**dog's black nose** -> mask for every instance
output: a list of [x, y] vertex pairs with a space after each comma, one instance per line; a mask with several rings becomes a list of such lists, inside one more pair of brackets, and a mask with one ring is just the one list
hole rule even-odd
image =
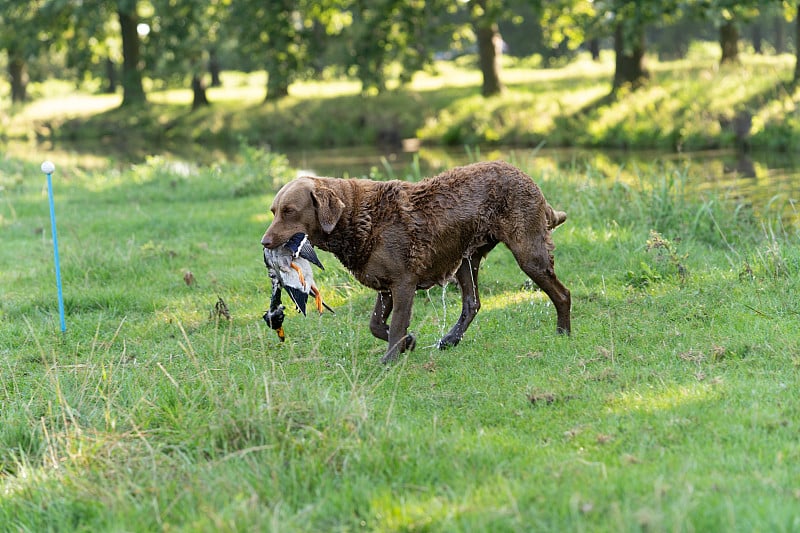
[[261, 243], [265, 248], [269, 247], [272, 243], [272, 239], [266, 234], [265, 233], [263, 237], [262, 235]]

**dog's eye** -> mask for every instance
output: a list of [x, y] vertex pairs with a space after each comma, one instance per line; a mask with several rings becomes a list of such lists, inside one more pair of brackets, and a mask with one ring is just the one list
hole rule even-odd
[[289, 216], [295, 213], [295, 209], [287, 206], [282, 209], [282, 215], [285, 216]]

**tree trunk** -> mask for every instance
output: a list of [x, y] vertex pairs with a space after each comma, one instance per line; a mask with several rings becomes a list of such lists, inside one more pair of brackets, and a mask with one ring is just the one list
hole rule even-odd
[[630, 42], [626, 43], [625, 34], [623, 30], [623, 23], [618, 23], [615, 28], [614, 38], [615, 60], [615, 69], [612, 93], [624, 85], [629, 85], [634, 89], [642, 85], [648, 77], [648, 73], [643, 64], [645, 45], [643, 28], [637, 26]]
[[775, 17], [774, 24], [775, 35], [774, 39], [775, 39], [774, 45], [776, 54], [784, 54], [786, 47], [784, 29], [784, 21], [783, 17], [779, 16], [780, 17]]
[[734, 21], [729, 21], [720, 27], [720, 42], [722, 53], [720, 64], [738, 62], [738, 46], [739, 34]]
[[116, 66], [111, 58], [107, 58], [105, 62], [105, 67], [107, 80], [108, 84], [106, 88], [106, 93], [111, 94], [115, 93], [117, 89], [117, 77]]
[[288, 77], [281, 72], [272, 71], [268, 72], [266, 101], [277, 101], [289, 95], [289, 82]]
[[209, 106], [210, 104], [206, 94], [206, 88], [200, 75], [195, 74], [192, 76], [191, 85], [193, 93], [192, 111], [202, 106]]
[[502, 40], [496, 23], [487, 23], [481, 20], [476, 20], [474, 24], [477, 38], [479, 55], [479, 64], [483, 75], [482, 94], [485, 97], [500, 94], [504, 88], [500, 79], [500, 59], [502, 52]]
[[21, 103], [26, 101], [27, 97], [27, 88], [28, 78], [26, 64], [24, 60], [9, 50], [8, 71], [11, 84], [11, 100], [15, 103]]
[[600, 60], [600, 42], [598, 38], [591, 38], [588, 43], [588, 49], [591, 55], [592, 60], [596, 62]]
[[220, 76], [221, 68], [217, 54], [215, 49], [211, 49], [209, 52], [209, 59], [208, 66], [209, 72], [211, 76], [211, 80], [210, 87], [218, 87], [222, 86]]
[[796, 83], [800, 82], [800, 2], [798, 2], [797, 7], [797, 11], [795, 23], [795, 51], [796, 59], [793, 80]]
[[754, 53], [761, 55], [763, 54], [763, 40], [761, 22], [757, 20], [753, 23], [751, 36]]
[[122, 40], [123, 62], [121, 80], [123, 91], [122, 106], [145, 103], [146, 99], [143, 87], [140, 66], [140, 39], [137, 31], [138, 17], [135, 11], [135, 2], [133, 8], [129, 13], [120, 8], [118, 11]]

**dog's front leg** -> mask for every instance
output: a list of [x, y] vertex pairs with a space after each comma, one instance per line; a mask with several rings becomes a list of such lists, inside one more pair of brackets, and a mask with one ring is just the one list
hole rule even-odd
[[387, 319], [392, 311], [393, 303], [391, 292], [386, 291], [384, 292], [378, 292], [375, 305], [370, 322], [370, 330], [375, 337], [385, 341], [389, 341], [389, 328], [387, 325]]
[[416, 284], [412, 282], [406, 282], [392, 288], [391, 294], [393, 302], [393, 315], [388, 332], [388, 338], [389, 346], [385, 355], [381, 360], [382, 363], [388, 363], [396, 359], [398, 355], [406, 350], [414, 350], [416, 341], [414, 336], [408, 333]]

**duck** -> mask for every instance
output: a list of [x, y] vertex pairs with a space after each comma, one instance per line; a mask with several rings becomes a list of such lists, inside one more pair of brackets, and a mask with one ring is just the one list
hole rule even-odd
[[325, 309], [335, 314], [332, 308], [323, 301], [319, 290], [314, 282], [312, 264], [324, 270], [323, 266], [307, 237], [304, 233], [297, 233], [283, 245], [273, 249], [264, 248], [263, 253], [264, 259], [272, 284], [270, 307], [263, 317], [268, 326], [276, 331], [281, 341], [285, 341], [285, 333], [282, 327], [285, 307], [281, 302], [281, 292], [284, 288], [299, 311], [305, 316], [309, 294], [313, 294], [316, 308], [321, 315]]

